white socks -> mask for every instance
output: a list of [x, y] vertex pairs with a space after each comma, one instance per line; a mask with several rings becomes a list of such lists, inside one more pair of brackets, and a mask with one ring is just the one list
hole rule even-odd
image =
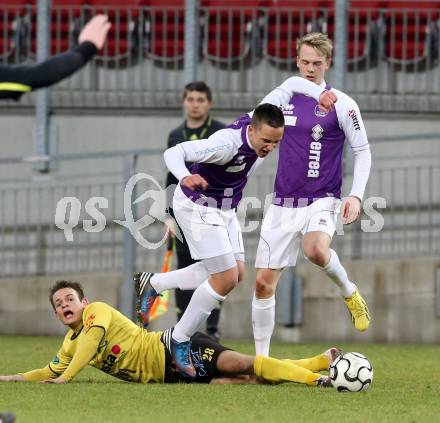
[[224, 301], [226, 297], [224, 297], [215, 292], [207, 280], [195, 290], [195, 291], [182, 317], [174, 328], [172, 336], [175, 341], [180, 342], [188, 341], [192, 335], [196, 332], [199, 327], [209, 316], [214, 308], [218, 305], [220, 301]]
[[341, 291], [342, 296], [346, 298], [350, 297], [355, 293], [356, 287], [353, 283], [349, 281], [346, 270], [341, 264], [337, 254], [334, 250], [330, 249], [330, 259], [327, 265], [321, 268], [335, 283], [339, 287]]
[[202, 261], [200, 261], [184, 268], [165, 273], [160, 273], [154, 274], [150, 280], [150, 282], [154, 289], [159, 293], [169, 289], [173, 289], [177, 288], [185, 290], [190, 290], [195, 289], [206, 280], [208, 279], [210, 275]]
[[274, 329], [275, 323], [275, 295], [267, 299], [257, 299], [254, 292], [252, 304], [252, 322], [255, 346], [256, 354], [257, 355], [269, 356], [270, 339]]

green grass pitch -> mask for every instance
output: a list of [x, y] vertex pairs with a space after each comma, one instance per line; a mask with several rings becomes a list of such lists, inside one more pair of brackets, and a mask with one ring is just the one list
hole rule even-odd
[[[374, 381], [368, 392], [354, 393], [340, 393], [332, 389], [319, 389], [293, 384], [286, 384], [275, 386], [241, 385], [139, 385], [126, 383], [110, 377], [92, 368], [86, 369], [69, 385], [49, 385], [30, 383], [0, 383], [0, 411], [14, 412], [17, 416], [17, 423], [60, 423], [115, 422], [119, 423], [150, 422], [201, 422], [205, 423], [224, 422], [379, 422], [440, 422], [440, 350], [438, 346], [359, 344], [341, 344], [344, 351], [359, 351], [369, 358], [374, 368]], [[61, 343], [61, 338], [45, 337], [0, 337], [0, 374], [10, 374], [44, 366], [53, 356]], [[309, 356], [320, 352], [329, 346], [320, 344], [299, 345], [274, 343], [271, 349], [272, 356], [283, 358]], [[252, 353], [253, 347], [251, 342], [223, 342], [243, 353]]]

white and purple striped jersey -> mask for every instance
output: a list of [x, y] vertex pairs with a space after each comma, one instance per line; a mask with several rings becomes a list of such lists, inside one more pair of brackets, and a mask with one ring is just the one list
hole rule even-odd
[[[285, 119], [285, 129], [283, 138], [281, 142], [274, 191], [273, 204], [288, 207], [302, 207], [310, 204], [317, 199], [329, 196], [340, 198], [342, 181], [342, 160], [344, 143], [347, 138], [355, 157], [355, 172], [352, 189], [350, 195], [356, 196], [362, 200], [369, 174], [371, 159], [366, 131], [356, 102], [347, 95], [337, 90], [332, 89], [337, 97], [334, 110], [328, 113], [321, 111], [318, 107], [318, 103], [314, 98], [301, 94], [294, 94], [287, 104], [283, 106], [283, 112]], [[356, 155], [365, 152], [360, 161], [356, 162]]]
[[[191, 151], [185, 149], [185, 156], [195, 163], [190, 168], [191, 174], [200, 174], [208, 183], [208, 187], [205, 191], [201, 190], [192, 191], [188, 188], [181, 186], [182, 191], [193, 201], [213, 207], [215, 199], [215, 207], [225, 209], [236, 208], [242, 197], [243, 190], [251, 173], [262, 163], [263, 159], [257, 156], [248, 138], [248, 129], [251, 119], [248, 115], [244, 115], [227, 128], [212, 135], [202, 149], [196, 147]], [[192, 142], [192, 146], [196, 143]]]
[[[176, 177], [180, 181], [186, 176], [193, 174], [200, 174], [208, 183], [208, 188], [204, 191], [200, 189], [193, 191], [181, 185], [182, 190], [188, 198], [206, 206], [227, 209], [235, 208], [241, 199], [243, 191], [249, 177], [258, 166], [262, 163], [263, 159], [258, 157], [253, 148], [248, 136], [248, 130], [251, 120], [250, 114], [246, 114], [238, 119], [227, 128], [218, 131], [207, 139], [184, 142], [167, 150], [164, 154], [165, 161], [169, 169]], [[279, 106], [285, 106], [295, 92], [301, 92], [308, 95], [317, 100], [325, 89], [303, 78], [297, 77], [291, 77], [265, 97], [264, 103], [269, 103]], [[193, 163], [189, 171], [184, 165], [185, 161]]]

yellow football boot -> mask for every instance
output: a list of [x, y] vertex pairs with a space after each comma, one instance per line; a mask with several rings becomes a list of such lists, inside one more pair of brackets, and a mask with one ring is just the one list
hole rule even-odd
[[352, 321], [355, 327], [359, 331], [365, 331], [368, 329], [370, 322], [370, 314], [366, 303], [362, 297], [357, 288], [355, 292], [351, 297], [345, 298], [344, 297], [344, 301], [351, 315]]

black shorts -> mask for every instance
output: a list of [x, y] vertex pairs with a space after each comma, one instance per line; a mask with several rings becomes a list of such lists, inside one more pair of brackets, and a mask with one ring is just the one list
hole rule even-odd
[[164, 383], [177, 383], [181, 382], [188, 383], [209, 383], [213, 378], [220, 377], [221, 375], [217, 368], [217, 363], [220, 353], [230, 349], [225, 347], [217, 342], [210, 336], [200, 332], [196, 332], [191, 338], [191, 355], [192, 361], [197, 373], [195, 380], [189, 380], [180, 375], [175, 368], [171, 355], [165, 343], [165, 372]]

